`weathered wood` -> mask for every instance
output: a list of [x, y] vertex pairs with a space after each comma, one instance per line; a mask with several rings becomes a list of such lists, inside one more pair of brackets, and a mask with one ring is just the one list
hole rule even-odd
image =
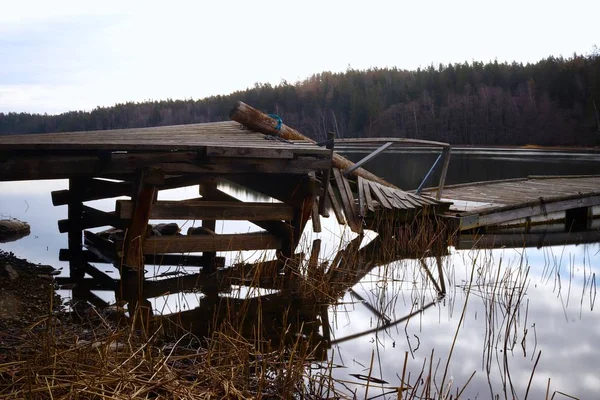
[[544, 246], [561, 246], [568, 245], [600, 242], [600, 232], [596, 231], [587, 231], [585, 232], [566, 232], [546, 233], [500, 234], [473, 235], [461, 234], [458, 241], [455, 245], [457, 249], [491, 249], [508, 247], [509, 248], [516, 248], [533, 247], [540, 248]]
[[345, 216], [352, 231], [356, 233], [360, 233], [362, 231], [362, 227], [357, 215], [355, 207], [354, 197], [347, 181], [345, 177], [342, 176], [340, 169], [334, 168], [333, 170], [336, 183], [340, 196], [343, 206]]
[[374, 212], [375, 210], [372, 197], [371, 194], [371, 189], [367, 180], [361, 178], [361, 179], [363, 186], [363, 191], [365, 198], [366, 205], [369, 211]]
[[382, 206], [387, 209], [393, 209], [392, 205], [385, 194], [384, 194], [382, 190], [377, 184], [373, 182], [369, 182], [369, 186], [370, 186], [372, 192], [379, 203]]
[[239, 157], [262, 158], [274, 159], [275, 158], [290, 159], [294, 158], [294, 152], [291, 150], [267, 148], [235, 147], [207, 146], [206, 151], [206, 155], [210, 157]]
[[306, 175], [294, 176], [289, 176], [278, 174], [251, 174], [249, 175], [234, 175], [226, 179], [251, 189], [280, 201], [293, 207], [302, 207], [307, 193], [315, 196], [319, 196], [319, 181]]
[[[146, 265], [151, 265], [156, 267], [165, 266], [207, 267], [213, 262], [213, 267], [217, 269], [225, 267], [225, 257], [216, 257], [212, 260], [204, 255], [193, 255], [181, 254], [177, 255], [171, 254], [151, 254], [144, 256], [144, 261]], [[110, 260], [106, 257], [101, 257], [89, 250], [83, 252], [83, 258], [84, 262], [111, 264], [114, 264], [114, 258]], [[60, 249], [59, 254], [59, 261], [69, 261], [71, 257], [71, 252], [67, 249]], [[114, 253], [114, 246], [111, 246], [111, 249]]]
[[105, 287], [110, 288], [110, 290], [116, 289], [118, 281], [112, 278], [105, 273], [99, 270], [95, 267], [84, 261], [83, 268], [85, 273], [89, 275], [95, 280]]
[[69, 189], [71, 194], [68, 206], [68, 218], [71, 222], [70, 229], [68, 233], [68, 246], [72, 253], [72, 256], [69, 262], [70, 276], [77, 279], [83, 279], [85, 274], [83, 268], [83, 259], [82, 255], [83, 247], [83, 240], [82, 235], [83, 231], [82, 224], [82, 212], [83, 208], [82, 199], [83, 188], [85, 182], [80, 179], [74, 178], [69, 179]]
[[[123, 248], [115, 249], [114, 244], [108, 240], [103, 238], [92, 232], [88, 231], [84, 231], [85, 243], [85, 247], [97, 257], [104, 260], [108, 263], [112, 263], [121, 266], [121, 258], [119, 254]], [[69, 258], [70, 260], [75, 254], [69, 249]]]
[[26, 155], [0, 159], [0, 176], [5, 180], [65, 179], [76, 177], [96, 177], [100, 176], [109, 177], [118, 177], [127, 174], [132, 174], [139, 170], [152, 165], [162, 163], [167, 163], [184, 166], [188, 163], [195, 163], [198, 159], [198, 154], [191, 152], [173, 152], [114, 154], [106, 154], [98, 151], [94, 154], [86, 155], [55, 155], [42, 154], [35, 156]]
[[143, 249], [147, 231], [148, 223], [152, 206], [155, 196], [156, 189], [155, 185], [149, 182], [155, 181], [154, 175], [160, 175], [163, 171], [155, 170], [146, 170], [142, 172], [139, 181], [139, 188], [137, 194], [129, 228], [127, 229], [124, 244], [124, 261], [127, 266], [139, 271], [143, 271], [144, 265], [143, 254], [146, 254]]
[[358, 194], [359, 206], [359, 216], [364, 217], [366, 214], [366, 199], [364, 189], [363, 178], [359, 176], [357, 179]]
[[166, 174], [243, 174], [266, 173], [300, 174], [318, 170], [326, 170], [331, 166], [329, 159], [310, 156], [299, 156], [293, 159], [278, 159], [219, 157], [205, 158], [193, 152], [155, 152], [149, 153], [108, 154], [100, 153], [89, 155], [59, 155], [15, 156], [0, 159], [0, 175], [4, 181], [19, 180], [64, 179], [75, 177], [96, 177], [117, 178], [133, 174], [137, 171], [146, 167], [154, 167], [162, 169]]
[[[249, 221], [253, 224], [279, 237], [291, 237], [291, 227], [288, 222], [274, 221], [265, 220], [263, 221]], [[243, 204], [242, 201], [230, 195], [219, 190], [215, 187], [207, 194], [207, 185], [200, 186], [200, 194], [204, 193], [210, 196], [211, 199], [217, 201], [225, 201]]]
[[[265, 134], [278, 136], [288, 140], [303, 140], [312, 141], [311, 139], [282, 123], [280, 129], [277, 129], [278, 122], [272, 118], [258, 110], [240, 101], [239, 100], [230, 114], [231, 119], [238, 122], [251, 129]], [[396, 188], [395, 186], [362, 168], [359, 168], [352, 172], [352, 176], [361, 176], [366, 179], [379, 183], [383, 185]], [[351, 168], [355, 164], [344, 157], [334, 152], [333, 155], [333, 166], [339, 169], [344, 170]]]
[[[129, 221], [120, 218], [113, 212], [106, 212], [86, 206], [82, 206], [82, 217], [80, 225], [80, 228], [86, 229], [110, 225], [116, 228], [125, 229]], [[58, 221], [59, 232], [64, 233], [70, 231], [71, 223], [69, 219], [68, 219]]]
[[[87, 201], [95, 200], [132, 194], [133, 186], [131, 182], [116, 182], [97, 179], [85, 179], [81, 195], [81, 201]], [[69, 200], [69, 189], [65, 190], [53, 191], [51, 194], [53, 206], [56, 206], [68, 204]]]
[[547, 215], [545, 214], [576, 208], [600, 205], [600, 194], [591, 194], [584, 196], [569, 196], [565, 198], [557, 198], [543, 201], [537, 200], [499, 208], [485, 210], [478, 213], [461, 217], [460, 230], [467, 230], [483, 226], [494, 225], [510, 221], [537, 215]]
[[[5, 135], [0, 138], [0, 152], [19, 151], [83, 151], [87, 150], [120, 151], [140, 151], [157, 150], [165, 152], [178, 151], [186, 151], [203, 152], [211, 146], [224, 148], [277, 149], [284, 151], [292, 150], [296, 154], [322, 154], [326, 156], [327, 151], [318, 147], [311, 143], [295, 143], [293, 147], [286, 143], [264, 139], [264, 135], [256, 132], [250, 132], [235, 122], [230, 121], [225, 122], [144, 128], [62, 133], [15, 135]], [[253, 150], [252, 157], [260, 157], [259, 152]]]
[[438, 189], [436, 193], [436, 201], [441, 199], [449, 166], [451, 155], [451, 149], [449, 145], [442, 150], [443, 164], [438, 185]]
[[[222, 201], [212, 201], [184, 200], [182, 201], [158, 201], [153, 206], [150, 215], [150, 219], [219, 220], [245, 220], [249, 221], [274, 220], [291, 220], [293, 217], [293, 208], [285, 204], [279, 203], [240, 202]], [[133, 212], [133, 202], [128, 200], [117, 200], [116, 213], [120, 218], [130, 219]]]
[[313, 231], [317, 233], [318, 233], [322, 232], [322, 228], [320, 218], [319, 209], [319, 205], [317, 201], [313, 203], [311, 219], [312, 218]]
[[[328, 217], [328, 202], [329, 196], [328, 196], [331, 174], [331, 168], [329, 168], [323, 172], [322, 190], [319, 196], [319, 214], [325, 216], [323, 217]], [[325, 146], [330, 152], [330, 159], [333, 160], [334, 148], [334, 143], [335, 133], [330, 131], [328, 134], [328, 139], [329, 143]]]
[[[153, 237], [145, 239], [143, 250], [145, 254], [203, 252], [232, 251], [249, 250], [279, 249], [281, 245], [281, 240], [273, 235], [268, 233], [245, 233], [243, 234], [194, 235], [190, 236]], [[117, 242], [117, 248], [121, 247], [121, 242]]]
[[338, 223], [341, 225], [345, 225], [346, 224], [346, 220], [342, 211], [342, 209], [336, 196], [335, 195], [332, 185], [329, 185], [328, 190], [328, 194], [330, 202]]

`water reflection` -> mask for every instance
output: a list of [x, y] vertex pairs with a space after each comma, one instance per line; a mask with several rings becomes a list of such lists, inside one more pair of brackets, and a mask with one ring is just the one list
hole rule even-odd
[[[399, 386], [404, 367], [404, 355], [408, 353], [404, 382], [419, 396], [430, 386], [430, 392], [449, 390], [455, 395], [469, 382], [463, 394], [466, 398], [488, 398], [494, 395], [523, 398], [538, 356], [539, 360], [529, 390], [529, 398], [544, 398], [550, 378], [550, 394], [557, 390], [582, 398], [593, 398], [600, 390], [596, 345], [600, 336], [600, 318], [596, 309], [596, 276], [600, 253], [599, 245], [567, 246], [523, 250], [513, 249], [462, 251], [451, 249], [443, 259], [448, 292], [442, 301], [418, 260], [384, 259], [385, 248], [372, 232], [361, 238], [340, 227], [330, 218], [323, 220], [323, 233], [317, 234], [308, 229], [302, 239], [304, 256], [295, 265], [296, 279], [283, 283], [275, 270], [261, 282], [265, 288], [260, 292], [251, 288], [253, 274], [248, 271], [202, 277], [197, 268], [177, 266], [166, 268], [157, 263], [147, 266], [149, 304], [156, 319], [171, 331], [191, 330], [199, 337], [210, 337], [215, 327], [234, 327], [247, 338], [259, 340], [274, 349], [294, 345], [300, 337], [312, 348], [313, 374], [326, 373], [319, 368], [327, 364], [336, 365], [330, 376], [340, 382], [335, 390], [349, 396], [364, 397], [366, 390], [364, 376], [372, 376], [386, 383], [369, 382], [368, 397], [386, 394]], [[66, 188], [66, 182], [3, 183], [0, 205], [3, 214], [30, 222], [32, 235], [17, 242], [2, 244], [2, 249], [41, 263], [64, 267], [64, 277], [69, 264], [57, 261], [58, 249], [66, 247], [66, 235], [57, 234], [56, 221], [66, 217], [66, 207], [52, 207], [49, 191]], [[272, 258], [269, 253], [222, 254], [227, 257], [226, 265], [241, 263], [245, 265]], [[252, 227], [248, 224], [230, 222], [218, 226], [219, 233], [247, 232]], [[197, 188], [193, 187], [160, 195], [174, 199], [197, 197]], [[109, 304], [116, 301], [115, 291], [92, 290]], [[109, 264], [94, 264], [115, 279], [120, 279], [118, 270]], [[95, 202], [94, 207], [109, 210], [115, 206], [114, 199]], [[435, 272], [435, 256], [423, 259]], [[267, 198], [258, 199], [251, 194], [246, 195], [254, 201], [271, 201]], [[319, 248], [314, 252], [314, 240], [320, 240]], [[422, 176], [421, 170], [415, 169], [415, 176]], [[340, 249], [353, 249], [343, 254]]]

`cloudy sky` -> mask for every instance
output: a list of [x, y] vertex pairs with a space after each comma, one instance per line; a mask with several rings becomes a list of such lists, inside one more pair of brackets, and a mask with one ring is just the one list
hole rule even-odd
[[428, 1], [329, 1], [325, 0], [281, 1], [119, 1], [21, 0], [11, 2], [3, 1], [0, 10], [0, 112], [17, 111], [56, 113], [112, 105], [118, 102], [173, 98], [197, 98], [244, 89], [258, 82], [294, 82], [321, 71], [344, 71], [350, 66], [357, 69], [392, 66], [410, 70], [431, 64], [477, 60], [535, 61], [547, 56], [589, 52], [600, 40], [597, 26], [600, 4], [598, 0], [546, 1], [528, 0], [492, 2], [482, 0]]

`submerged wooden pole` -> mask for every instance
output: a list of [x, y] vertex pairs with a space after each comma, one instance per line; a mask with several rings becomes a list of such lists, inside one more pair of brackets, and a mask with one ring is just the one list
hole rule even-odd
[[[289, 140], [302, 140], [314, 142], [313, 140], [303, 135], [294, 129], [275, 120], [266, 114], [238, 100], [236, 105], [230, 114], [230, 118], [235, 121], [240, 123], [250, 129], [264, 134], [273, 135]], [[360, 176], [365, 179], [393, 188], [398, 188], [381, 178], [362, 168], [357, 168], [351, 172], [351, 176]], [[332, 159], [333, 166], [341, 170], [345, 170], [354, 166], [354, 163], [334, 151]]]

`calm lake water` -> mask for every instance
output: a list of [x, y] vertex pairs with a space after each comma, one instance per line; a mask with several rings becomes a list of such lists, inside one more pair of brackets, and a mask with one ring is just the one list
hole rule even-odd
[[[385, 388], [399, 386], [405, 354], [409, 353], [406, 374], [412, 384], [421, 372], [426, 380], [430, 365], [435, 376], [434, 387], [447, 386], [454, 397], [474, 375], [460, 398], [524, 398], [532, 371], [539, 356], [529, 392], [529, 399], [544, 399], [550, 381], [550, 397], [556, 391], [581, 399], [600, 399], [600, 317], [596, 303], [596, 284], [600, 263], [600, 245], [590, 245], [549, 247], [540, 249], [506, 249], [490, 251], [457, 251], [450, 248], [450, 255], [443, 260], [449, 292], [445, 299], [412, 318], [392, 327], [351, 338], [359, 333], [372, 331], [386, 319], [395, 321], [436, 299], [434, 291], [424, 280], [420, 265], [411, 260], [399, 261], [373, 270], [347, 293], [336, 306], [329, 309], [333, 343], [328, 355], [335, 365], [333, 376], [347, 383], [339, 389], [359, 398], [398, 397]], [[0, 248], [35, 262], [64, 268], [63, 274], [67, 274], [68, 264], [58, 261], [58, 250], [67, 246], [67, 235], [58, 233], [56, 221], [66, 217], [66, 207], [52, 207], [49, 192], [67, 187], [66, 181], [0, 183], [0, 212], [3, 217], [15, 217], [31, 223], [31, 235], [16, 242], [0, 244]], [[517, 154], [453, 154], [446, 184], [547, 174], [600, 174], [600, 157], [594, 154], [561, 154], [545, 157], [530, 151]], [[436, 154], [410, 154], [403, 152], [393, 152], [381, 156], [366, 166], [373, 172], [406, 189], [415, 189], [435, 159]], [[323, 240], [320, 258], [325, 261], [344, 243], [355, 236], [336, 224], [333, 218], [323, 219], [323, 233], [317, 234], [308, 229], [302, 242], [307, 246], [317, 237]], [[175, 312], [201, 304], [203, 296], [176, 296], [152, 299], [156, 310]], [[161, 193], [161, 199], [177, 199], [198, 197], [197, 186]], [[218, 233], [247, 232], [251, 225], [240, 223], [224, 223], [217, 227]], [[366, 395], [365, 383], [350, 374], [370, 375], [388, 383], [383, 385], [371, 384]], [[91, 206], [107, 210], [114, 209], [114, 200], [91, 202]], [[100, 269], [118, 278], [118, 271], [103, 264]], [[356, 161], [365, 154], [349, 151], [348, 156]], [[245, 251], [242, 257], [250, 259], [263, 256]], [[236, 196], [254, 198], [251, 194], [236, 192]], [[103, 298], [114, 300], [112, 293], [102, 293]], [[148, 277], [159, 271], [148, 266]], [[240, 257], [228, 256], [228, 264]], [[569, 398], [556, 392], [555, 398]], [[384, 315], [374, 314], [372, 307]], [[433, 267], [433, 260], [426, 260]]]

